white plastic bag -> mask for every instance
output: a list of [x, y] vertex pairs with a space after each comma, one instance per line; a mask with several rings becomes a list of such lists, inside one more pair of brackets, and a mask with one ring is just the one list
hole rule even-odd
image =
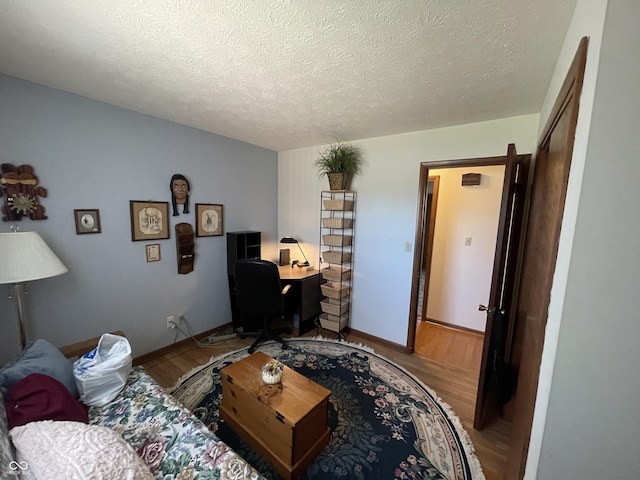
[[132, 366], [131, 349], [129, 342], [125, 337], [111, 334], [102, 334], [97, 347], [74, 362], [73, 367], [74, 374], [80, 395], [80, 399], [86, 406], [102, 406], [115, 398], [125, 385]]

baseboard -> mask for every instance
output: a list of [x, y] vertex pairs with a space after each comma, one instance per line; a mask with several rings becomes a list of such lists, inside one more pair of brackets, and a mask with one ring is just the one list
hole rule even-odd
[[353, 329], [349, 329], [349, 333], [353, 333], [353, 334], [366, 340], [375, 342], [381, 345], [386, 348], [403, 353], [410, 354], [412, 353], [412, 350], [405, 346], [400, 344], [395, 343], [379, 337], [374, 336], [364, 332]]
[[[179, 341], [160, 348], [134, 358], [132, 363], [135, 366], [143, 364], [169, 353], [177, 347], [181, 346], [193, 341], [193, 339], [189, 337]], [[216, 332], [227, 329], [232, 326], [232, 323], [228, 323], [221, 326], [203, 332], [193, 336], [197, 340], [201, 340], [211, 335]]]
[[[169, 353], [176, 348], [193, 341], [192, 337], [184, 339], [136, 357], [133, 360], [133, 365], [135, 366], [143, 364]], [[403, 345], [395, 343], [379, 337], [377, 337], [361, 331], [353, 329], [349, 329], [349, 333], [352, 333], [366, 340], [375, 342], [386, 348], [403, 353], [412, 353], [412, 351]], [[211, 335], [216, 332], [232, 327], [232, 323], [228, 323], [195, 335], [194, 336], [198, 341]]]
[[427, 318], [423, 321], [425, 321], [439, 325], [456, 330], [464, 331], [465, 332], [479, 335], [484, 336], [484, 332], [466, 327], [445, 322], [429, 318]]

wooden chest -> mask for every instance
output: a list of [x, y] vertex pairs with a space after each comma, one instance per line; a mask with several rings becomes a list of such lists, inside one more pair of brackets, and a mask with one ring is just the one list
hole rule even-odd
[[291, 479], [299, 477], [329, 441], [330, 430], [327, 426], [328, 402], [330, 391], [285, 366], [281, 384], [267, 385], [262, 382], [261, 369], [267, 362], [275, 360], [261, 352], [257, 352], [248, 357], [222, 369], [222, 388], [223, 396], [219, 417], [225, 421], [266, 459], [270, 462], [284, 478]]

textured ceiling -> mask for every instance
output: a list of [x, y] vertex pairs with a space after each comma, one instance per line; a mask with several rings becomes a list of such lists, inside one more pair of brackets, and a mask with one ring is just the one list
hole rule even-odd
[[279, 151], [323, 144], [336, 139], [346, 141], [539, 112], [577, 0], [65, 0], [0, 0], [0, 72]]

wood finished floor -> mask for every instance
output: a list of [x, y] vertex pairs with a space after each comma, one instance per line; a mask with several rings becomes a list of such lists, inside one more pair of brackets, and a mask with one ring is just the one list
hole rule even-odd
[[478, 375], [479, 373], [484, 338], [482, 334], [457, 329], [427, 321], [419, 321], [417, 326], [414, 352], [424, 357]]
[[[364, 344], [373, 348], [375, 352], [405, 368], [437, 393], [444, 403], [449, 405], [460, 419], [475, 446], [477, 455], [482, 465], [487, 480], [503, 480], [502, 474], [506, 460], [510, 430], [510, 423], [500, 420], [481, 431], [476, 431], [472, 428], [479, 367], [474, 367], [471, 360], [460, 362], [454, 359], [454, 365], [447, 364], [446, 360], [457, 356], [443, 353], [444, 348], [432, 348], [430, 352], [426, 345], [433, 343], [437, 346], [437, 335], [442, 335], [442, 342], [451, 342], [451, 333], [445, 328], [429, 328], [428, 343], [423, 344], [420, 355], [408, 355], [359, 337], [353, 333], [346, 336], [346, 341]], [[254, 340], [250, 338], [244, 340], [234, 338], [220, 341], [216, 346], [200, 348], [194, 343], [179, 346], [164, 355], [143, 364], [148, 373], [164, 387], [169, 388], [176, 384], [180, 377], [218, 355], [248, 346]], [[472, 338], [468, 337], [468, 346], [464, 348], [455, 345], [451, 348], [473, 351]], [[470, 359], [474, 354], [470, 353], [462, 357]], [[315, 329], [310, 335], [316, 335]], [[458, 342], [466, 342], [464, 338]]]

